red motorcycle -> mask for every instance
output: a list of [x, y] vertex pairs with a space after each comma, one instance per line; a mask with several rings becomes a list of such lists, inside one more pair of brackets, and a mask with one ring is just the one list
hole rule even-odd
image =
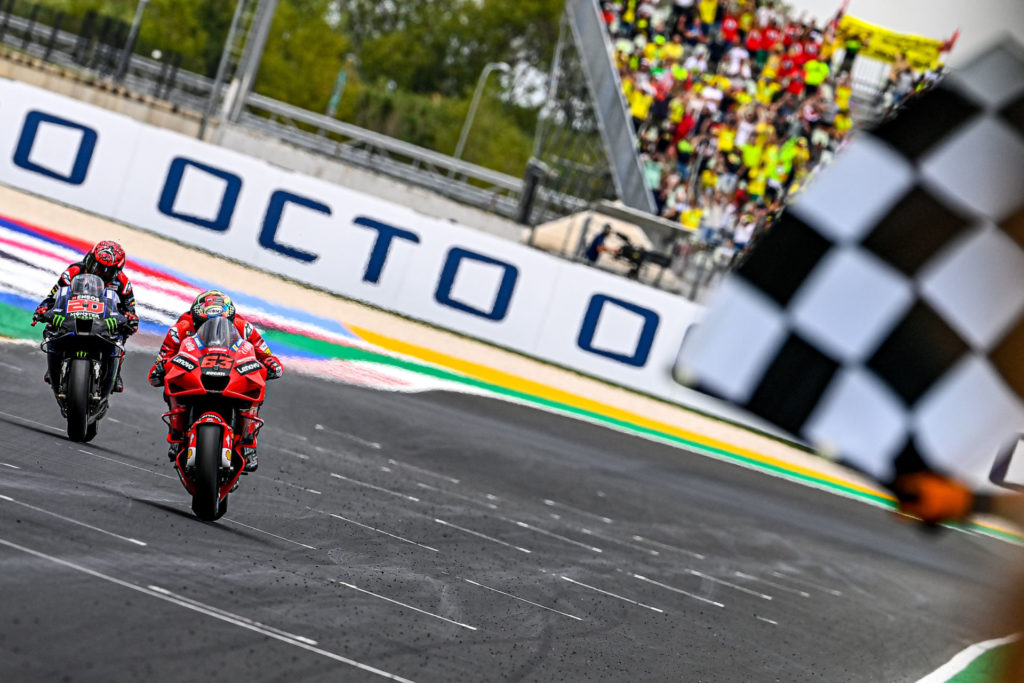
[[162, 415], [165, 422], [181, 428], [186, 446], [179, 452], [175, 465], [184, 486], [192, 496], [192, 511], [203, 521], [214, 521], [224, 515], [227, 509], [228, 495], [236, 486], [246, 464], [243, 452], [246, 447], [254, 447], [262, 422], [253, 409], [264, 400], [267, 377], [266, 369], [256, 358], [253, 346], [239, 335], [233, 323], [225, 318], [211, 318], [201, 325], [195, 334], [183, 340], [178, 353], [167, 363], [164, 390], [172, 409]]

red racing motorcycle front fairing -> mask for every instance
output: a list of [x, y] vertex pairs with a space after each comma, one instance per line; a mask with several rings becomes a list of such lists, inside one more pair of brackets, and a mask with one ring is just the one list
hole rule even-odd
[[228, 320], [219, 318], [208, 321], [193, 335], [183, 341], [177, 355], [165, 364], [166, 372], [164, 390], [172, 409], [163, 414], [166, 422], [183, 434], [186, 447], [179, 453], [175, 465], [183, 484], [193, 498], [193, 511], [202, 519], [209, 521], [219, 518], [226, 510], [228, 493], [234, 488], [246, 464], [242, 448], [254, 445], [262, 422], [252, 410], [265, 399], [266, 369], [256, 358], [252, 345], [240, 337]]

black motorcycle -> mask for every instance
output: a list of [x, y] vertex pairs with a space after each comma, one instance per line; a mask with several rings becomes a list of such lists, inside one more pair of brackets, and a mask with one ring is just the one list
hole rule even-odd
[[106, 288], [98, 275], [80, 274], [73, 278], [70, 285], [60, 289], [54, 305], [46, 314], [46, 326], [40, 347], [47, 355], [49, 380], [63, 417], [67, 419], [67, 436], [73, 442], [88, 442], [96, 436], [98, 423], [108, 410], [108, 400], [116, 379], [124, 353], [124, 343], [127, 320], [118, 310], [119, 298], [116, 292]]

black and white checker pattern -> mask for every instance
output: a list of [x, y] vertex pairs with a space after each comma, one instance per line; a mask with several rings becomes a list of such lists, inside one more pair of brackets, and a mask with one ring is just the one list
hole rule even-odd
[[684, 343], [676, 373], [702, 390], [724, 397], [886, 483], [897, 472], [927, 466], [959, 477], [981, 489], [1000, 444], [1024, 429], [1024, 48], [1009, 41], [988, 51], [878, 129], [859, 136], [762, 240], [717, 294], [704, 320]]

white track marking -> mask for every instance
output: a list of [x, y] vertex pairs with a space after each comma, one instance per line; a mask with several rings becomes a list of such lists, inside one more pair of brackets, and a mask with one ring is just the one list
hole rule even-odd
[[412, 681], [309, 644], [308, 640], [275, 629], [271, 630], [243, 617], [221, 610], [216, 610], [180, 599], [171, 592], [155, 586], [145, 587], [122, 580], [65, 560], [1, 539], [0, 544], [114, 584], [179, 606], [243, 628], [356, 668], [388, 679], [408, 683]]
[[[302, 460], [309, 460], [310, 456], [302, 453], [278, 446], [269, 445], [271, 450], [277, 451], [296, 457]], [[264, 445], [265, 449], [268, 445]]]
[[428, 469], [417, 466], [392, 459], [389, 459], [388, 462], [393, 465], [403, 467], [430, 476], [443, 479], [454, 484], [459, 484], [460, 480], [456, 478], [435, 472]]
[[18, 470], [22, 469], [21, 468], [12, 464], [6, 463], [0, 463], [0, 465], [2, 465], [6, 467]]
[[411, 540], [365, 524], [355, 521], [334, 513], [328, 513], [333, 517], [354, 525], [373, 531], [406, 543], [410, 544], [435, 552], [440, 552], [435, 548], [421, 544]]
[[307, 442], [309, 440], [308, 436], [304, 435], [295, 434], [279, 428], [273, 428], [273, 430], [291, 439], [295, 439], [300, 441]]
[[563, 612], [514, 595], [479, 583], [471, 580], [463, 578], [464, 581], [471, 584], [517, 600], [545, 610], [559, 614], [578, 621], [582, 621], [582, 618], [574, 615]]
[[391, 495], [409, 500], [413, 502], [420, 502], [420, 499], [406, 494], [395, 491], [372, 484], [353, 479], [337, 473], [332, 472], [329, 476], [339, 479], [364, 487]]
[[64, 428], [60, 428], [33, 420], [17, 415], [1, 411], [0, 410], [0, 415], [16, 419], [26, 423], [46, 428], [54, 431], [61, 435], [65, 432]]
[[690, 592], [661, 582], [634, 573], [630, 574], [633, 578], [658, 586], [701, 602], [707, 603], [720, 608], [724, 608], [724, 604], [695, 594]]
[[606, 524], [612, 524], [613, 520], [608, 517], [600, 515], [549, 499], [544, 499], [543, 503], [550, 507], [556, 507], [571, 511], [577, 514], [598, 520]]
[[2, 361], [0, 361], [0, 366], [8, 368], [16, 372], [20, 373], [24, 371], [24, 369], [18, 366], [13, 365]]
[[776, 571], [772, 571], [771, 574], [775, 577], [797, 583], [802, 584], [827, 593], [834, 596], [842, 596], [842, 592], [838, 590], [826, 587], [811, 581], [806, 580], [802, 577], [796, 577]]
[[991, 649], [1012, 643], [1020, 639], [1021, 634], [1013, 634], [1006, 637], [988, 640], [972, 644], [957, 654], [946, 663], [931, 673], [920, 679], [915, 683], [945, 683], [963, 670], [978, 657]]
[[560, 578], [571, 583], [588, 589], [626, 602], [641, 607], [660, 613], [665, 613], [662, 609], [645, 604], [620, 595], [603, 590], [575, 580], [561, 574]]
[[521, 521], [504, 518], [505, 520], [518, 526], [535, 532], [576, 546], [581, 547], [596, 553], [603, 553], [602, 549], [546, 530]]
[[633, 544], [626, 541], [619, 540], [613, 537], [598, 533], [586, 528], [581, 528], [578, 530], [589, 536], [617, 544], [654, 556], [659, 556], [660, 552], [656, 550]]
[[747, 574], [740, 571], [734, 571], [734, 575], [739, 577], [764, 583], [777, 589], [796, 594], [809, 599], [811, 596], [808, 592], [787, 586], [759, 577]]
[[94, 453], [81, 449], [75, 449], [79, 452], [94, 457], [109, 461], [130, 468], [146, 472], [153, 475], [174, 480], [178, 480], [178, 477], [173, 476], [154, 471], [150, 469], [138, 466], [105, 456]]
[[62, 520], [121, 540], [143, 547], [147, 546], [147, 543], [137, 539], [120, 535], [92, 525], [88, 524], [30, 504], [19, 501], [4, 495], [0, 495], [0, 500], [4, 500]]
[[467, 528], [446, 521], [441, 519], [435, 518], [435, 522], [458, 530], [463, 532], [519, 551], [528, 554], [532, 552], [531, 550], [524, 548]]
[[287, 486], [318, 495], [322, 495], [322, 492], [302, 486], [297, 484], [276, 478], [270, 478], [270, 480]]
[[415, 482], [418, 487], [428, 490], [444, 494], [455, 498], [486, 507], [493, 510], [497, 510], [498, 506], [492, 503], [485, 503], [463, 495], [442, 489], [420, 482]]
[[336, 430], [324, 426], [324, 425], [318, 423], [313, 426], [318, 431], [322, 431], [343, 437], [370, 448], [377, 450], [382, 448], [381, 444], [377, 442], [367, 440], [349, 433]]
[[760, 598], [766, 600], [774, 600], [771, 595], [765, 594], [737, 584], [721, 579], [711, 575], [688, 568], [686, 571], [690, 574], [705, 580], [719, 584]]
[[633, 535], [632, 540], [652, 545], [664, 549], [683, 553], [688, 555], [697, 559], [706, 559], [705, 555], [687, 549], [674, 546], [637, 535]]
[[755, 615], [757, 619], [773, 625], [778, 625], [778, 622], [774, 620], [766, 618], [761, 616]]
[[316, 640], [287, 632], [251, 619], [234, 614], [225, 610], [208, 605], [202, 602], [197, 601], [155, 585], [149, 585], [147, 588], [162, 594], [174, 597], [175, 599], [203, 609], [233, 618], [244, 622], [249, 625], [254, 626], [271, 631], [279, 635], [297, 640], [310, 645], [319, 645]]
[[386, 601], [414, 611], [470, 630], [478, 630], [476, 627], [441, 616], [407, 604], [356, 586], [346, 582], [329, 579], [334, 582], [360, 592]]
[[221, 521], [238, 525], [266, 535], [306, 548], [312, 550], [317, 550], [317, 548], [267, 531], [253, 526], [242, 523], [232, 519], [223, 518]]

